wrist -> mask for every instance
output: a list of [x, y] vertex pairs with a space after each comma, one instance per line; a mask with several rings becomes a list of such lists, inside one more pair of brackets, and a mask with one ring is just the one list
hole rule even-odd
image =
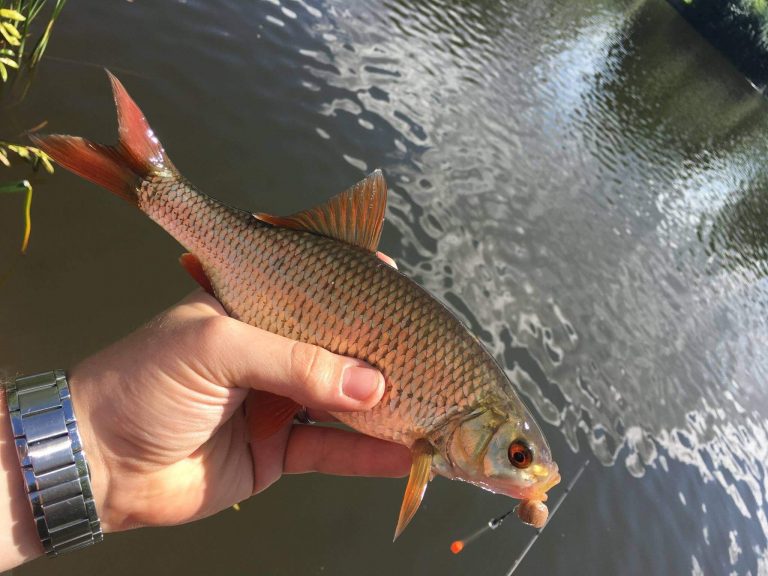
[[120, 408], [127, 403], [121, 394], [122, 384], [114, 373], [100, 369], [101, 361], [97, 356], [83, 361], [70, 370], [68, 375], [74, 411], [78, 422], [84, 452], [88, 458], [94, 502], [100, 518], [102, 531], [106, 533], [133, 529], [147, 524], [144, 512], [147, 492], [152, 490], [146, 487], [152, 474], [136, 458], [132, 445], [124, 440], [126, 428], [132, 426]]
[[94, 502], [99, 516], [102, 531], [105, 533], [119, 530], [114, 519], [114, 514], [110, 492], [110, 469], [101, 444], [99, 434], [95, 429], [97, 401], [90, 394], [94, 387], [83, 384], [83, 379], [78, 377], [77, 367], [68, 373], [68, 379], [73, 406], [83, 447], [83, 451], [87, 459]]
[[30, 374], [5, 384], [6, 411], [12, 432], [9, 439], [18, 457], [25, 496], [32, 513], [34, 526], [45, 553], [50, 556], [80, 549], [101, 541], [102, 531], [93, 495], [88, 462], [84, 452], [78, 421], [75, 416], [69, 387], [64, 371], [57, 370]]
[[39, 538], [25, 488], [11, 428], [5, 393], [0, 389], [0, 526], [8, 527], [0, 531], [0, 572], [42, 555], [43, 548]]

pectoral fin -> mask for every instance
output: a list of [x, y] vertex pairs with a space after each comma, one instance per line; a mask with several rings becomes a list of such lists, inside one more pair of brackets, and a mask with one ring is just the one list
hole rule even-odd
[[290, 399], [261, 390], [251, 390], [246, 400], [246, 413], [250, 438], [256, 440], [263, 440], [275, 434], [282, 428], [291, 422], [297, 412], [301, 409], [300, 405]]
[[423, 498], [430, 476], [434, 451], [432, 447], [427, 440], [421, 439], [415, 442], [412, 449], [412, 455], [413, 459], [408, 482], [405, 492], [395, 533], [393, 541], [397, 539], [416, 513]]
[[180, 264], [193, 279], [210, 295], [216, 297], [210, 281], [205, 272], [198, 258], [190, 253], [183, 253], [179, 259]]

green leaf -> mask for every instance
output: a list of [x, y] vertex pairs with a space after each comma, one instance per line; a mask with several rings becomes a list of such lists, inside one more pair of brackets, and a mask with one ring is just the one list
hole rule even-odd
[[42, 56], [47, 47], [54, 21], [52, 19], [48, 24], [43, 34], [38, 41], [37, 45], [34, 48], [30, 58], [30, 65], [33, 67], [37, 65], [42, 58]]
[[[7, 31], [4, 25], [5, 23], [0, 23], [0, 35], [2, 35], [6, 42], [12, 46], [19, 46], [20, 42], [17, 38]], [[15, 28], [12, 29], [15, 30]]]
[[12, 68], [18, 69], [18, 64], [13, 60], [9, 58], [0, 56], [0, 63], [2, 63]]
[[43, 165], [45, 170], [49, 173], [53, 173], [54, 172], [54, 168], [51, 162], [49, 157], [43, 153], [43, 154], [39, 156], [39, 158]]
[[21, 157], [25, 159], [29, 160], [31, 159], [30, 154], [30, 150], [27, 146], [12, 145], [8, 144], [8, 149], [14, 152]]
[[26, 180], [22, 181], [0, 184], [0, 194], [7, 193], [25, 193], [24, 211], [25, 229], [20, 252], [25, 253], [28, 247], [31, 230], [31, 207], [33, 190], [31, 184]]
[[5, 18], [10, 20], [21, 21], [25, 21], [26, 17], [18, 11], [10, 9], [0, 8], [0, 18]]
[[21, 249], [21, 253], [26, 253], [29, 244], [29, 240], [31, 233], [31, 207], [33, 190], [30, 184], [26, 179], [22, 183], [26, 190], [24, 211], [25, 225], [25, 229]]
[[8, 22], [2, 22], [0, 25], [4, 27], [7, 32], [13, 37], [17, 39], [21, 39], [21, 35], [17, 28], [12, 23]]
[[18, 40], [21, 40], [21, 32], [18, 31], [14, 25], [9, 22], [0, 22], [0, 26], [1, 26], [7, 30], [9, 34]]
[[54, 168], [51, 159], [46, 153], [39, 149], [31, 146], [26, 149], [36, 156], [35, 168], [37, 168], [37, 164], [38, 162], [43, 165], [44, 169], [49, 173], [54, 173]]
[[4, 82], [8, 80], [8, 75], [6, 67], [1, 62], [0, 65], [0, 77]]
[[0, 163], [8, 167], [10, 167], [10, 162], [8, 158], [7, 153], [4, 149], [0, 148]]
[[25, 192], [29, 190], [31, 186], [27, 180], [22, 181], [0, 184], [0, 193], [14, 193]]

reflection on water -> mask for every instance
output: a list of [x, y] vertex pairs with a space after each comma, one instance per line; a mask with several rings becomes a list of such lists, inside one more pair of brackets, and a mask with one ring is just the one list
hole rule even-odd
[[750, 183], [749, 189], [727, 201], [717, 212], [711, 215], [711, 229], [706, 239], [702, 236], [701, 241], [707, 241], [710, 253], [723, 259], [723, 263], [732, 270], [747, 270], [759, 278], [768, 275], [768, 228], [765, 224], [768, 220], [768, 181]]
[[[391, 218], [404, 236], [406, 269], [446, 300], [505, 361], [510, 375], [547, 421], [558, 426], [576, 451], [583, 440], [605, 465], [618, 461], [639, 478], [649, 466], [668, 469], [668, 457], [696, 467], [703, 481], [718, 483], [744, 518], [756, 520], [765, 555], [765, 521], [766, 403], [760, 385], [768, 374], [762, 349], [766, 341], [764, 268], [766, 255], [765, 131], [767, 127], [765, 102], [726, 61], [660, 4], [639, 2], [624, 7], [581, 2], [582, 15], [546, 2], [522, 11], [505, 3], [388, 3], [389, 33], [364, 41], [371, 29], [330, 18], [338, 39], [328, 43], [335, 70], [313, 69], [321, 83], [343, 91], [325, 104], [324, 115], [351, 114], [367, 129], [393, 130], [402, 157], [387, 168], [398, 184]], [[697, 223], [712, 221], [705, 233]]]
[[[317, 191], [339, 189], [374, 167], [384, 167], [392, 190], [384, 247], [406, 272], [442, 298], [502, 360], [510, 376], [545, 421], [567, 477], [584, 460], [565, 453], [590, 451], [608, 468], [590, 471], [551, 529], [579, 540], [576, 546], [542, 537], [525, 573], [568, 573], [591, 550], [591, 573], [767, 573], [766, 466], [768, 459], [768, 402], [761, 386], [768, 376], [768, 279], [766, 103], [746, 81], [663, 1], [513, 3], [451, 0], [366, 2], [274, 0], [266, 3], [185, 2], [174, 8], [131, 4], [113, 16], [94, 2], [76, 14], [96, 44], [115, 46], [117, 63], [147, 76], [136, 93], [178, 165], [192, 167], [191, 178], [223, 199], [254, 209], [288, 213], [316, 198]], [[435, 521], [413, 547], [381, 560], [382, 574], [421, 567], [428, 573], [466, 573], [470, 568], [439, 556]], [[449, 528], [487, 510], [488, 501], [473, 493], [454, 511], [456, 487], [435, 483], [424, 510], [450, 508]], [[467, 560], [487, 573], [503, 573], [513, 557], [489, 539], [481, 557]], [[103, 21], [120, 19], [122, 29], [164, 26], [141, 47]], [[61, 40], [61, 55], [95, 58], [72, 33]], [[348, 554], [340, 572], [350, 573], [378, 550]], [[67, 108], [70, 123], [85, 115], [80, 102]], [[199, 150], [205, 138], [217, 138], [217, 150]], [[304, 487], [285, 494], [301, 499]], [[166, 110], [155, 122], [151, 108]]]

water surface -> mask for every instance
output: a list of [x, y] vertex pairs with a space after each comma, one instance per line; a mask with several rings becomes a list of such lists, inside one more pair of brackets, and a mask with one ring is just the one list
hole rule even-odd
[[[665, 2], [515, 2], [301, 0], [137, 3], [90, 1], [69, 4], [28, 98], [12, 112], [0, 111], [0, 126], [19, 131], [47, 118], [50, 130], [112, 140], [114, 116], [102, 65], [118, 74], [144, 110], [178, 168], [216, 198], [253, 210], [288, 214], [341, 190], [375, 167], [383, 168], [392, 190], [382, 249], [397, 259], [402, 269], [444, 300], [495, 353], [542, 422], [567, 482], [587, 458], [593, 462], [516, 573], [523, 574], [768, 574], [766, 345], [768, 341], [767, 114], [766, 100]], [[510, 521], [456, 558], [447, 551], [451, 539], [477, 528], [511, 505], [508, 499], [440, 478], [431, 484], [422, 510], [397, 544], [390, 542], [405, 481], [292, 476], [234, 511], [185, 527], [118, 534], [89, 551], [55, 561], [58, 573], [505, 574], [534, 532]], [[193, 288], [175, 262], [181, 249], [161, 230], [126, 204], [62, 171], [36, 181], [35, 227], [29, 256], [18, 262], [19, 208], [6, 198], [0, 215], [0, 264], [15, 267], [1, 290], [0, 367], [10, 372], [66, 366], [131, 330]], [[52, 565], [39, 561], [16, 571], [20, 574], [46, 574]]]

